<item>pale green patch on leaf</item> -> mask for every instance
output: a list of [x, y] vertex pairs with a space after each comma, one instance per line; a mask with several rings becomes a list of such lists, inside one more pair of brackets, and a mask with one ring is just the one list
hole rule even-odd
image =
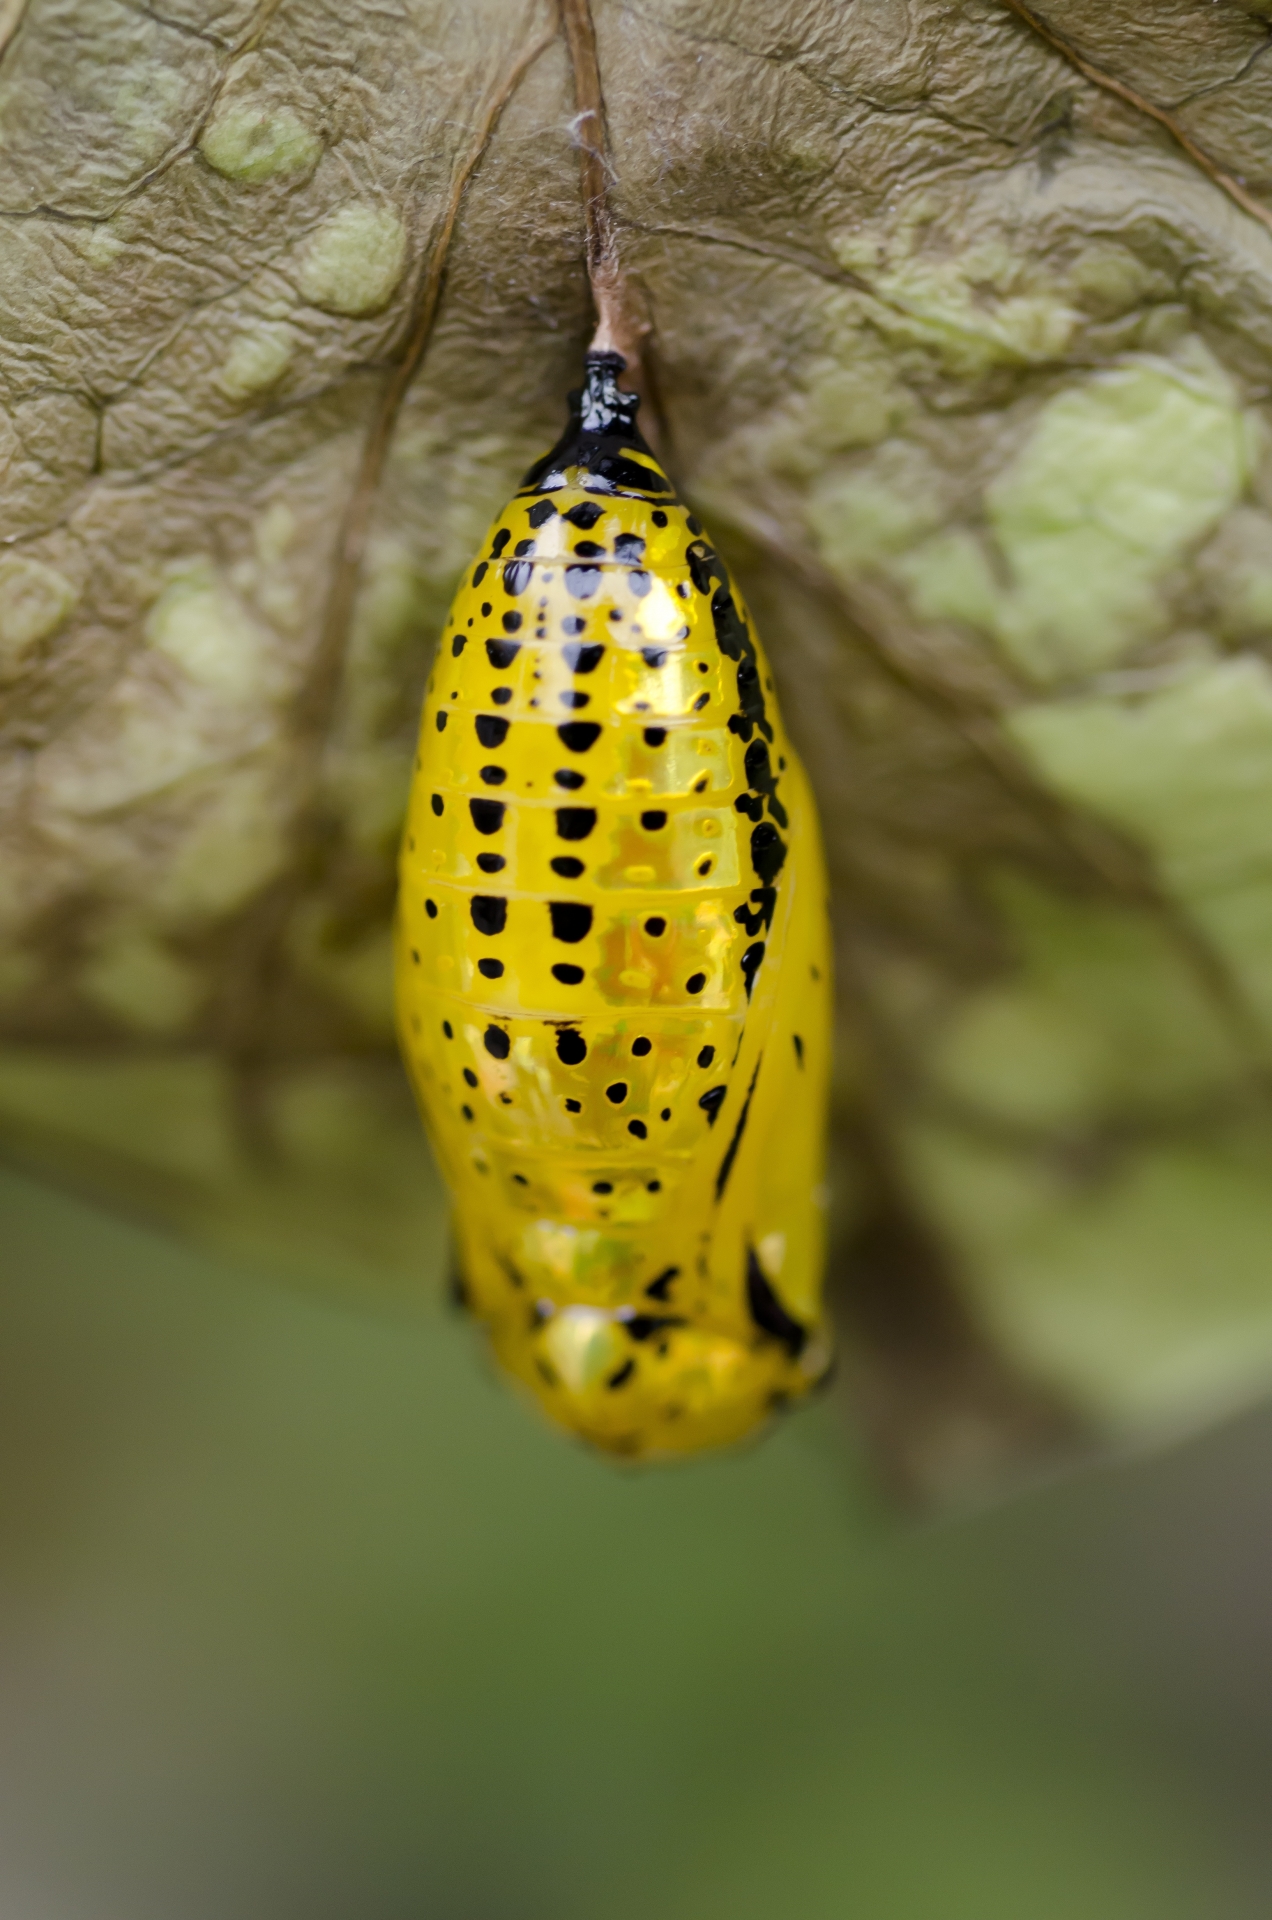
[[1207, 354], [1195, 347], [1186, 363], [1131, 362], [1060, 394], [1045, 406], [1027, 442], [987, 489], [985, 506], [1012, 583], [999, 602], [993, 630], [1008, 656], [1032, 678], [1045, 681], [1098, 670], [1117, 662], [1131, 646], [1163, 630], [1170, 616], [1158, 587], [1164, 568], [1200, 538], [1235, 504], [1248, 478], [1250, 448], [1232, 386]]
[[246, 702], [271, 690], [275, 675], [267, 637], [219, 580], [210, 561], [196, 557], [176, 572], [151, 608], [143, 627], [147, 642], [175, 662], [193, 681], [222, 698]]
[[291, 328], [275, 323], [265, 322], [237, 336], [215, 378], [222, 393], [234, 403], [249, 400], [275, 386], [290, 365], [294, 349], [294, 338]]
[[280, 176], [298, 176], [310, 172], [322, 153], [322, 141], [291, 108], [238, 98], [226, 101], [201, 133], [198, 147], [207, 163], [225, 177], [255, 184]]
[[304, 299], [313, 305], [338, 314], [357, 316], [377, 312], [387, 304], [399, 284], [406, 260], [407, 234], [401, 219], [388, 208], [356, 203], [341, 208], [318, 227], [302, 253], [297, 281]]
[[812, 485], [806, 508], [807, 523], [823, 560], [836, 575], [848, 581], [913, 545], [941, 522], [946, 509], [937, 474], [920, 450], [904, 440], [886, 444], [867, 467], [845, 470], [832, 466]]
[[1251, 997], [1272, 1021], [1272, 672], [1261, 658], [1247, 656], [1195, 667], [1170, 684], [1140, 698], [1109, 695], [1023, 708], [1008, 721], [1011, 732], [1052, 789], [1123, 828], [1154, 855], [1167, 888], [1192, 912], [1226, 954]]
[[891, 559], [887, 570], [906, 584], [913, 609], [924, 619], [950, 618], [983, 629], [992, 629], [998, 617], [1004, 590], [994, 576], [981, 543], [965, 529], [936, 535]]
[[999, 239], [988, 237], [975, 246], [954, 248], [945, 254], [921, 251], [920, 236], [930, 202], [925, 197], [891, 221], [887, 231], [857, 230], [831, 238], [832, 249], [840, 264], [862, 275], [874, 292], [865, 309], [880, 334], [895, 348], [920, 347], [933, 355], [947, 373], [961, 377], [977, 377], [997, 366], [1044, 364], [1062, 356], [1082, 318], [1039, 273], [1037, 267]]

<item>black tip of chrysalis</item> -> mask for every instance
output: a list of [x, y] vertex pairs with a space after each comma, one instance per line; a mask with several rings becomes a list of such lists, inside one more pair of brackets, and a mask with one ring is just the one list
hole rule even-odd
[[591, 351], [586, 355], [584, 385], [569, 394], [570, 418], [564, 433], [552, 450], [532, 467], [522, 482], [522, 491], [551, 492], [565, 484], [565, 468], [579, 468], [589, 476], [584, 483], [590, 491], [667, 497], [673, 490], [657, 467], [627, 458], [627, 450], [636, 450], [652, 462], [653, 456], [636, 424], [639, 396], [621, 388], [617, 382], [627, 363], [622, 355], [614, 350]]
[[585, 386], [570, 393], [571, 423], [584, 432], [612, 435], [642, 446], [643, 440], [635, 426], [635, 417], [640, 404], [639, 396], [621, 389], [617, 378], [627, 368], [624, 356], [613, 350], [593, 350], [585, 356]]

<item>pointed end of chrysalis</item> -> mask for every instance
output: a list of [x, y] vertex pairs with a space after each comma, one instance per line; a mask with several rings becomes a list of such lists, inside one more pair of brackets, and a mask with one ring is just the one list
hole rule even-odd
[[582, 431], [601, 434], [617, 434], [625, 438], [632, 434], [640, 401], [639, 396], [619, 387], [618, 380], [627, 365], [625, 357], [616, 350], [592, 347], [585, 357], [585, 383], [579, 394], [579, 425]]

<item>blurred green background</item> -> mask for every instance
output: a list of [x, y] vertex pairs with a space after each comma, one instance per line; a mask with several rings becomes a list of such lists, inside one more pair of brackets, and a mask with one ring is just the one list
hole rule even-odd
[[3, 1601], [0, 1616], [0, 1911], [6, 1920], [763, 1920], [1226, 1920], [1269, 1912], [1272, 1416], [1262, 1413], [1163, 1455], [1106, 1465], [935, 1526], [901, 1522], [877, 1502], [833, 1400], [797, 1416], [753, 1452], [670, 1471], [618, 1472], [545, 1431], [489, 1374], [472, 1331], [441, 1304], [439, 1235], [420, 1268], [422, 1305], [315, 1300], [13, 1174], [0, 1175], [0, 1452]]

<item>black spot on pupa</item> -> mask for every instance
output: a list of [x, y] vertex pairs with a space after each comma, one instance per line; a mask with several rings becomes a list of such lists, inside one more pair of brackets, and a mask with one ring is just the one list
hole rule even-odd
[[604, 509], [594, 502], [582, 502], [570, 509], [563, 518], [583, 532], [589, 531], [603, 515]]
[[603, 1180], [594, 1182], [591, 1189], [593, 1193], [607, 1195], [613, 1193], [613, 1183]]
[[500, 686], [491, 690], [491, 699], [493, 704], [504, 705], [510, 703], [513, 697], [513, 690], [507, 686]]
[[427, 898], [424, 903], [426, 912], [430, 919], [436, 919], [438, 912], [436, 904], [431, 898]]
[[763, 1055], [757, 1060], [735, 1128], [717, 1174], [715, 1185], [715, 1197], [717, 1202], [721, 1199], [744, 1134], [750, 1107]]
[[462, 1076], [466, 1084], [471, 1088], [476, 1088], [479, 1083], [477, 1075], [470, 1068], [464, 1067]]
[[650, 668], [657, 669], [664, 666], [668, 657], [666, 648], [652, 647], [641, 648], [641, 657]]
[[556, 1033], [556, 1051], [559, 1059], [564, 1065], [572, 1066], [579, 1065], [586, 1059], [588, 1050], [585, 1042], [580, 1034], [572, 1028], [563, 1028]]
[[647, 1129], [645, 1124], [636, 1118], [628, 1122], [628, 1133], [637, 1138], [643, 1140], [647, 1137]]
[[506, 769], [495, 765], [488, 765], [480, 768], [480, 778], [485, 785], [498, 786], [505, 783], [507, 776]]
[[645, 1287], [644, 1291], [648, 1297], [664, 1302], [667, 1300], [670, 1287], [680, 1273], [679, 1267], [670, 1265]]
[[582, 616], [568, 615], [563, 618], [561, 623], [563, 631], [572, 635], [582, 633], [586, 626], [586, 621]]
[[531, 538], [524, 538], [514, 545], [513, 553], [516, 557], [521, 558], [535, 554], [535, 541]]
[[748, 1001], [751, 996], [755, 976], [763, 960], [766, 951], [764, 942], [756, 942], [745, 950], [741, 957], [740, 964], [745, 983]]
[[566, 1110], [572, 1113], [579, 1113], [582, 1109], [582, 1105], [580, 1101], [572, 1098], [567, 1098], [564, 1103]]
[[710, 1066], [715, 1056], [715, 1048], [711, 1045], [705, 1045], [700, 1050], [697, 1057], [697, 1063], [700, 1068], [706, 1068]]
[[646, 543], [643, 537], [631, 532], [622, 532], [616, 538], [614, 544], [615, 557], [624, 562], [636, 562], [642, 558]]
[[627, 575], [628, 583], [633, 594], [638, 598], [643, 598], [649, 593], [652, 582], [649, 573], [641, 569], [634, 569]]
[[585, 777], [573, 769], [562, 769], [555, 772], [553, 777], [555, 784], [567, 790], [575, 791], [585, 785]]
[[672, 1116], [670, 1108], [664, 1108], [660, 1114], [660, 1119], [664, 1122], [669, 1121]]
[[492, 607], [490, 602], [483, 602], [480, 610], [483, 618], [488, 618], [492, 612]]
[[502, 745], [509, 730], [510, 722], [504, 717], [484, 714], [475, 715], [475, 730], [480, 744], [487, 749], [496, 749]]
[[662, 810], [646, 810], [641, 813], [640, 820], [641, 827], [647, 831], [654, 832], [659, 831], [666, 826], [668, 814]]
[[631, 1051], [634, 1056], [643, 1057], [649, 1054], [652, 1049], [652, 1042], [646, 1037], [642, 1036], [633, 1041]]
[[568, 689], [561, 692], [558, 697], [561, 704], [570, 709], [577, 710], [584, 708], [590, 704], [590, 697], [587, 693], [574, 689]]
[[442, 1022], [442, 1029], [445, 1037], [449, 1040], [453, 1039], [453, 1028], [448, 1020]]
[[533, 563], [527, 558], [506, 562], [503, 569], [503, 582], [505, 590], [509, 595], [516, 596], [523, 592], [529, 584], [533, 571]]
[[565, 963], [557, 963], [552, 966], [551, 971], [554, 978], [562, 984], [569, 985], [578, 985], [584, 980], [584, 970], [576, 965]]
[[644, 932], [653, 938], [658, 938], [665, 932], [667, 923], [664, 917], [658, 916], [652, 916], [644, 921]]
[[474, 570], [472, 577], [472, 583], [473, 587], [478, 587], [484, 579], [488, 570], [488, 564], [484, 559], [477, 564]]
[[576, 543], [574, 549], [575, 554], [586, 559], [601, 557], [605, 551], [604, 546], [594, 541], [584, 539]]
[[481, 798], [470, 799], [469, 808], [473, 824], [479, 834], [486, 836], [494, 834], [502, 827], [506, 809], [505, 803]]
[[585, 871], [584, 862], [572, 856], [558, 856], [551, 859], [549, 863], [551, 870], [559, 876], [568, 879], [575, 879], [581, 877]]
[[486, 979], [497, 979], [502, 977], [504, 972], [504, 963], [498, 959], [484, 958], [478, 961], [478, 970]]
[[704, 989], [706, 982], [706, 974], [699, 972], [691, 976], [685, 983], [687, 992], [695, 995]]
[[547, 499], [540, 499], [529, 510], [527, 517], [529, 524], [536, 529], [545, 524], [547, 520], [554, 516], [557, 511], [555, 504]]
[[626, 1082], [615, 1082], [606, 1087], [605, 1091], [607, 1099], [613, 1104], [621, 1104], [626, 1098], [629, 1090]]
[[603, 644], [596, 643], [584, 644], [572, 642], [562, 647], [562, 657], [570, 671], [580, 674], [588, 674], [594, 671], [603, 656], [605, 650]]
[[506, 1030], [492, 1024], [486, 1028], [483, 1038], [485, 1049], [492, 1057], [502, 1060], [508, 1057], [510, 1050], [510, 1037]]
[[507, 902], [505, 897], [473, 895], [470, 905], [472, 923], [478, 932], [488, 937], [495, 937], [505, 930], [507, 912]]
[[629, 1357], [613, 1374], [609, 1376], [606, 1384], [609, 1390], [616, 1390], [622, 1386], [631, 1378], [635, 1371], [635, 1361]]
[[709, 693], [704, 692], [693, 702], [693, 711], [700, 711], [708, 704], [710, 697]]
[[804, 1063], [804, 1047], [802, 1039], [799, 1034], [792, 1034], [794, 1048], [799, 1066], [803, 1069]]
[[653, 1193], [657, 1193], [661, 1191], [661, 1182], [657, 1179], [646, 1182], [646, 1191]]
[[435, 816], [441, 816], [444, 810], [444, 803], [441, 795], [435, 792], [431, 797], [431, 809]]
[[505, 612], [502, 616], [502, 625], [506, 633], [516, 633], [522, 625], [522, 616], [520, 612], [514, 609]]
[[644, 729], [643, 736], [645, 744], [653, 749], [663, 745], [667, 736], [667, 729], [658, 727], [648, 727]]
[[494, 669], [502, 671], [510, 668], [521, 648], [521, 642], [495, 639], [489, 639], [484, 643], [489, 662]]
[[559, 725], [557, 729], [558, 736], [569, 751], [581, 754], [589, 750], [601, 733], [600, 723], [592, 722], [574, 721]]
[[472, 1122], [475, 1118], [472, 1108], [465, 1103], [461, 1108], [462, 1114], [466, 1121]]
[[580, 942], [590, 931], [593, 920], [593, 912], [590, 906], [577, 902], [550, 902], [549, 911], [553, 936], [562, 942], [572, 944]]
[[439, 733], [444, 732], [448, 721], [448, 713], [445, 711], [439, 711], [436, 716], [436, 729]]
[[501, 528], [493, 539], [491, 551], [493, 557], [497, 559], [502, 553], [511, 537], [511, 531], [506, 528]]
[[663, 510], [656, 509], [651, 514], [651, 519], [653, 524], [661, 528], [666, 526], [668, 522], [667, 514]]
[[528, 1186], [529, 1182], [525, 1176], [519, 1173], [513, 1172], [512, 1179], [514, 1183], [524, 1187]]
[[763, 801], [758, 795], [747, 793], [738, 795], [735, 801], [735, 809], [740, 813], [750, 818], [753, 822], [757, 822], [761, 819], [763, 812]]
[[595, 809], [576, 807], [564, 807], [556, 809], [556, 830], [559, 837], [568, 841], [581, 841], [589, 836], [596, 824], [597, 816]]
[[714, 1125], [727, 1094], [727, 1086], [721, 1085], [710, 1089], [699, 1098], [698, 1105], [707, 1114], [709, 1125]]
[[506, 865], [504, 856], [492, 853], [482, 852], [477, 855], [477, 864], [480, 871], [487, 874], [494, 874], [503, 870]]
[[453, 657], [459, 657], [462, 653], [466, 644], [467, 634], [457, 634], [453, 637], [451, 649]]
[[626, 1331], [633, 1340], [643, 1343], [668, 1327], [686, 1324], [682, 1320], [673, 1316], [636, 1313], [621, 1308], [619, 1315]]
[[566, 565], [564, 572], [565, 586], [572, 597], [583, 599], [592, 597], [599, 587], [601, 579], [600, 569], [594, 566], [583, 564]]
[[763, 821], [753, 829], [750, 842], [752, 864], [764, 885], [771, 886], [782, 868], [786, 857], [786, 847], [772, 822]]
[[[762, 738], [756, 738], [749, 744], [745, 757], [745, 772], [748, 784], [757, 793], [767, 796], [770, 814], [780, 827], [784, 828], [789, 824], [785, 808], [777, 795], [777, 781], [772, 769], [768, 745]], [[759, 818], [757, 810], [750, 813], [753, 819]]]
[[754, 1250], [748, 1248], [746, 1284], [748, 1306], [754, 1323], [764, 1332], [785, 1346], [793, 1358], [797, 1358], [807, 1343], [807, 1330], [789, 1314], [778, 1298], [771, 1284], [764, 1274]]

